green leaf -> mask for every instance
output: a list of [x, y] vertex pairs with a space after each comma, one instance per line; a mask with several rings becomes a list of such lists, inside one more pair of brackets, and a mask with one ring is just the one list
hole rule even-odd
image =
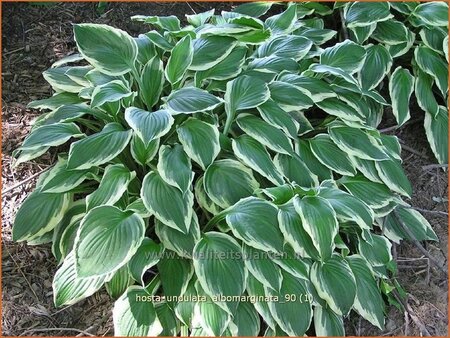
[[387, 238], [381, 235], [372, 234], [365, 232], [366, 239], [360, 239], [358, 243], [358, 248], [360, 255], [364, 257], [372, 266], [384, 266], [388, 264], [392, 259], [391, 249], [392, 245]]
[[345, 20], [348, 28], [358, 27], [362, 27], [370, 25], [373, 23], [378, 22], [385, 21], [390, 19], [394, 16], [390, 12], [390, 7], [389, 3], [379, 2], [353, 2], [349, 7], [346, 12], [345, 16]]
[[307, 55], [309, 51], [312, 46], [312, 42], [304, 37], [296, 36], [279, 36], [259, 46], [257, 50], [257, 54], [259, 58], [275, 55], [281, 57], [291, 58], [297, 61], [301, 60]]
[[232, 144], [233, 150], [237, 158], [254, 170], [265, 177], [275, 185], [280, 185], [284, 183], [283, 177], [278, 171], [273, 163], [269, 154], [263, 145], [251, 137], [246, 135], [241, 136], [232, 140]]
[[342, 316], [338, 315], [334, 311], [327, 307], [315, 306], [314, 309], [314, 324], [315, 332], [317, 336], [345, 336], [345, 330]]
[[117, 164], [113, 165], [108, 165], [106, 168], [99, 186], [96, 191], [86, 197], [87, 211], [101, 205], [114, 205], [127, 190], [127, 188], [130, 183], [136, 176], [135, 172], [130, 172], [129, 169], [122, 164]]
[[[214, 203], [225, 209], [239, 201], [241, 199], [252, 195], [255, 190], [260, 186], [253, 176], [252, 171], [237, 161], [229, 159], [225, 159], [223, 160], [215, 161], [206, 170], [204, 178], [204, 187], [207, 194]], [[229, 183], [233, 181], [233, 185]]]
[[161, 333], [163, 329], [156, 313], [153, 303], [148, 300], [149, 295], [144, 288], [134, 286], [130, 286], [127, 291], [115, 302], [113, 310], [114, 334], [117, 336], [156, 336]]
[[30, 241], [39, 237], [55, 228], [62, 219], [70, 204], [71, 198], [71, 194], [43, 193], [38, 189], [37, 189], [29, 195], [22, 204], [16, 214], [12, 231], [12, 236], [14, 241], [20, 242], [25, 240]]
[[284, 70], [294, 72], [298, 72], [299, 68], [299, 65], [294, 59], [272, 55], [272, 56], [254, 59], [250, 61], [247, 67], [248, 70], [256, 70], [268, 72], [280, 72]]
[[375, 22], [367, 26], [357, 27], [350, 28], [350, 38], [359, 44], [363, 44], [369, 37], [371, 37], [377, 25]]
[[364, 202], [369, 206], [373, 208], [379, 208], [387, 206], [389, 202], [393, 200], [394, 196], [390, 189], [383, 184], [378, 183], [367, 180], [366, 178], [360, 175], [353, 177], [345, 177], [340, 179], [339, 183], [343, 185], [350, 193]]
[[[222, 233], [214, 232], [206, 232], [197, 243], [194, 249], [194, 257], [193, 261], [195, 272], [202, 287], [209, 296], [213, 297], [218, 295], [229, 296], [240, 296], [244, 291], [246, 283], [246, 272], [242, 256], [241, 249], [236, 241], [230, 236]], [[236, 309], [237, 303], [226, 302], [217, 304], [222, 308], [228, 312], [232, 312]]]
[[363, 89], [371, 90], [377, 87], [382, 81], [391, 68], [393, 60], [387, 49], [382, 45], [368, 45], [366, 48], [366, 57], [362, 68], [359, 73], [359, 80]]
[[200, 83], [201, 81], [206, 79], [219, 80], [226, 80], [234, 77], [238, 75], [242, 72], [242, 67], [246, 59], [247, 48], [243, 46], [236, 46], [226, 58], [212, 67], [206, 70], [202, 71], [198, 71], [195, 75], [196, 83]]
[[420, 30], [419, 34], [422, 40], [425, 44], [425, 45], [434, 50], [440, 53], [443, 51], [443, 44], [446, 36], [447, 36], [445, 31], [441, 28], [436, 27], [432, 28], [425, 27]]
[[448, 65], [445, 59], [440, 55], [436, 52], [429, 48], [424, 46], [418, 46], [414, 52], [415, 60], [420, 68], [426, 73], [432, 76], [436, 82], [437, 87], [439, 88], [441, 92], [443, 97], [446, 97], [448, 90]]
[[248, 114], [241, 114], [237, 119], [237, 123], [244, 132], [258, 141], [270, 149], [280, 153], [287, 154], [292, 154], [293, 150], [291, 142], [287, 136], [280, 130], [274, 127], [263, 120], [255, 116]]
[[169, 252], [166, 250], [164, 255], [161, 258], [158, 264], [158, 269], [162, 287], [165, 295], [168, 296], [179, 296], [185, 292], [188, 285], [189, 281], [194, 273], [194, 268], [192, 264], [192, 261], [178, 256], [174, 253]]
[[134, 38], [135, 41], [138, 47], [138, 53], [137, 60], [143, 65], [144, 65], [157, 54], [155, 46], [149, 38], [144, 34], [139, 34], [137, 38]]
[[338, 315], [347, 315], [354, 303], [357, 291], [355, 277], [348, 263], [339, 255], [333, 255], [331, 258], [324, 262], [314, 262], [311, 268], [310, 277], [313, 284], [318, 293], [319, 296], [325, 300], [330, 308]]
[[222, 100], [206, 91], [193, 87], [185, 87], [171, 93], [168, 98], [166, 105], [168, 109], [173, 115], [180, 114], [190, 114], [198, 112], [202, 112], [212, 110], [221, 104], [222, 104]]
[[215, 159], [220, 152], [219, 133], [218, 128], [214, 125], [202, 121], [196, 118], [189, 118], [178, 127], [177, 128], [177, 134], [185, 152], [191, 159], [200, 165], [204, 171]]
[[155, 112], [150, 112], [134, 107], [130, 107], [125, 110], [125, 119], [130, 126], [143, 142], [145, 146], [149, 146], [150, 142], [163, 136], [169, 132], [174, 122], [174, 120], [170, 113], [165, 110], [159, 110]]
[[[71, 249], [66, 252], [65, 247], [68, 244], [65, 233], [72, 232], [73, 228], [75, 231], [77, 227], [76, 222], [79, 225], [80, 220], [83, 218], [86, 211], [86, 208], [85, 199], [70, 203], [69, 207], [64, 214], [63, 218], [61, 219], [53, 230], [52, 241], [52, 252], [55, 257], [60, 264], [67, 254]], [[51, 235], [51, 232], [46, 233]]]
[[282, 252], [284, 240], [282, 234], [279, 229], [277, 215], [278, 211], [276, 206], [269, 202], [255, 197], [249, 197], [241, 200], [228, 209], [226, 213], [226, 221], [235, 236], [243, 241], [248, 245], [260, 250], [267, 252]]
[[28, 104], [27, 107], [37, 109], [49, 109], [53, 110], [58, 108], [64, 105], [73, 104], [79, 104], [85, 101], [77, 95], [70, 93], [62, 92], [64, 93], [57, 93], [49, 98], [38, 100], [33, 101]]
[[389, 20], [382, 22], [378, 23], [376, 28], [373, 34], [373, 38], [378, 41], [386, 45], [388, 50], [390, 46], [392, 46], [400, 44], [405, 43], [409, 40], [409, 35], [410, 33], [407, 28], [402, 22], [395, 20]]
[[160, 96], [162, 92], [164, 83], [164, 75], [163, 64], [157, 55], [156, 55], [146, 63], [142, 70], [140, 78], [140, 94], [148, 109], [154, 106], [159, 102]]
[[78, 94], [83, 87], [78, 83], [74, 81], [69, 77], [66, 74], [67, 71], [76, 67], [60, 67], [58, 68], [52, 68], [45, 71], [42, 74], [44, 78], [52, 87], [56, 92], [65, 92], [76, 93]]
[[356, 174], [356, 170], [354, 166], [349, 158], [345, 152], [338, 148], [335, 144], [327, 134], [320, 134], [309, 140], [310, 147], [313, 153], [322, 164], [338, 173], [342, 175], [354, 176]]
[[251, 274], [260, 282], [265, 286], [271, 288], [276, 291], [279, 291], [281, 286], [282, 280], [282, 275], [281, 270], [278, 265], [273, 262], [270, 255], [265, 252], [251, 247], [244, 244], [243, 247], [243, 254], [245, 265]]
[[[396, 243], [400, 243], [401, 238], [402, 239], [423, 241], [426, 240], [430, 240], [437, 241], [438, 239], [430, 223], [416, 210], [408, 208], [404, 208], [399, 206], [392, 212], [387, 215], [383, 222], [383, 229], [385, 236]], [[413, 235], [413, 238], [404, 231], [398, 219], [398, 217], [408, 228]]]
[[311, 94], [310, 98], [311, 98], [313, 102], [319, 102], [325, 99], [332, 97], [336, 97], [336, 93], [333, 91], [328, 83], [324, 81], [319, 79], [291, 73], [283, 72], [278, 75], [277, 80], [283, 82], [289, 83], [300, 88], [305, 91], [309, 92]]
[[233, 335], [238, 336], [258, 336], [260, 329], [260, 319], [258, 313], [255, 308], [251, 303], [245, 302], [240, 302], [237, 308], [232, 321], [229, 326], [231, 331]]
[[334, 30], [328, 29], [310, 28], [306, 26], [303, 26], [294, 31], [294, 34], [302, 36], [310, 40], [316, 45], [321, 45], [330, 40], [338, 33]]
[[321, 258], [310, 236], [304, 229], [300, 215], [296, 211], [292, 200], [285, 204], [280, 206], [279, 205], [278, 220], [280, 229], [283, 234], [285, 241], [291, 245], [295, 252], [300, 254], [303, 257], [313, 258], [317, 260]]
[[55, 166], [51, 169], [49, 173], [42, 182], [41, 192], [50, 193], [61, 193], [68, 192], [73, 189], [80, 185], [83, 181], [98, 173], [98, 168], [93, 168], [85, 170], [66, 170], [67, 162], [65, 159], [60, 158]]
[[155, 308], [157, 313], [158, 318], [163, 328], [163, 332], [160, 333], [161, 336], [176, 336], [179, 329], [179, 323], [177, 319], [174, 311], [171, 305], [167, 302], [161, 302], [156, 304]]
[[90, 115], [100, 119], [104, 119], [107, 118], [104, 113], [100, 112], [100, 111], [89, 108], [89, 106], [85, 104], [67, 104], [57, 108], [51, 112], [44, 115], [41, 115], [39, 119], [36, 119], [33, 125], [33, 130], [38, 127], [45, 125], [50, 125], [65, 122], [72, 122], [77, 121], [81, 117], [85, 115]]
[[336, 212], [337, 219], [344, 222], [349, 221], [353, 221], [359, 225], [361, 229], [372, 229], [372, 225], [374, 221], [374, 214], [370, 207], [369, 207], [361, 200], [341, 190], [334, 188], [324, 188], [319, 190], [319, 196], [322, 197], [328, 201]]
[[194, 52], [191, 39], [189, 34], [182, 39], [178, 42], [172, 50], [165, 69], [165, 75], [168, 81], [173, 85], [181, 81], [184, 75], [191, 64], [193, 59], [193, 52]]
[[296, 3], [289, 3], [288, 8], [283, 12], [279, 14], [274, 15], [266, 19], [265, 24], [266, 27], [271, 29], [274, 34], [290, 33], [297, 19]]
[[295, 209], [301, 218], [304, 230], [308, 233], [311, 238], [314, 245], [318, 251], [322, 259], [325, 260], [331, 257], [334, 247], [334, 239], [338, 232], [338, 223], [336, 218], [336, 214], [331, 204], [324, 198], [316, 196], [306, 196], [301, 199], [298, 197], [294, 197], [294, 203]]
[[448, 63], [449, 61], [448, 47], [449, 41], [448, 36], [446, 36], [443, 41], [443, 51], [445, 55], [445, 57]]
[[262, 118], [268, 123], [277, 128], [281, 129], [289, 136], [295, 140], [297, 137], [299, 130], [299, 123], [277, 104], [272, 100], [270, 99], [258, 107], [257, 108]]
[[348, 154], [364, 159], [379, 161], [388, 159], [389, 158], [375, 138], [368, 133], [360, 129], [341, 125], [329, 127], [329, 133], [331, 138], [340, 149]]
[[158, 27], [161, 29], [169, 31], [177, 31], [181, 29], [180, 25], [180, 21], [177, 16], [171, 15], [169, 16], [146, 16], [140, 17], [142, 16], [136, 16], [131, 18], [132, 20], [136, 18], [137, 20], [144, 19], [144, 22]]
[[126, 207], [126, 210], [130, 210], [133, 211], [138, 214], [143, 218], [147, 218], [151, 216], [152, 215], [146, 208], [141, 198], [137, 198]]
[[136, 42], [124, 31], [106, 25], [96, 24], [76, 24], [74, 27], [74, 35], [78, 50], [85, 59], [96, 68], [107, 75], [121, 75], [130, 72], [134, 67], [137, 56], [138, 50]]
[[294, 182], [300, 186], [306, 188], [313, 187], [318, 185], [318, 180], [317, 176], [310, 171], [306, 165], [299, 156], [295, 154], [291, 155], [281, 154], [277, 154], [274, 158], [274, 164], [283, 175], [292, 183]]
[[142, 184], [141, 197], [147, 209], [151, 211], [159, 221], [183, 233], [188, 233], [192, 217], [193, 195], [191, 191], [189, 190], [183, 193], [177, 188], [167, 184], [157, 172], [152, 171], [145, 176]]
[[259, 17], [267, 13], [267, 11], [271, 8], [272, 4], [271, 2], [252, 2], [250, 3], [244, 3], [240, 5], [233, 9], [233, 11], [242, 14], [254, 17]]
[[269, 302], [265, 301], [264, 300], [266, 296], [264, 285], [259, 282], [252, 274], [248, 274], [247, 281], [246, 290], [249, 296], [255, 297], [256, 301], [253, 304], [255, 308], [260, 315], [268, 326], [272, 328], [276, 326], [275, 320], [273, 318], [269, 309]]
[[180, 257], [192, 258], [193, 250], [196, 243], [200, 238], [200, 230], [197, 216], [194, 212], [191, 222], [188, 233], [184, 234], [158, 221], [155, 222], [155, 231], [157, 235], [164, 247], [177, 253]]
[[415, 94], [418, 104], [421, 109], [435, 117], [439, 112], [439, 106], [434, 95], [433, 91], [433, 87], [434, 81], [432, 77], [418, 68], [416, 69], [415, 88]]
[[220, 207], [218, 206], [210, 199], [205, 190], [203, 180], [204, 182], [204, 177], [202, 176], [197, 179], [197, 180], [194, 187], [195, 195], [196, 200], [200, 207], [205, 210], [212, 214], [218, 214], [220, 211]]
[[88, 277], [102, 275], [116, 271], [128, 262], [135, 253], [140, 245], [144, 237], [145, 227], [143, 219], [138, 215], [130, 211], [123, 211], [116, 207], [112, 206], [99, 206], [89, 211], [83, 219], [75, 242], [76, 269], [78, 277]]
[[144, 280], [144, 275], [146, 271], [157, 264], [162, 256], [164, 251], [164, 247], [160, 244], [155, 243], [154, 241], [146, 237], [142, 241], [136, 252], [129, 261], [127, 265], [131, 277], [143, 286], [146, 286]]
[[134, 93], [130, 91], [130, 89], [125, 86], [121, 80], [115, 80], [96, 87], [93, 92], [92, 95], [91, 107], [96, 108], [106, 103], [116, 102], [120, 100], [134, 95]]
[[330, 115], [338, 117], [344, 120], [350, 121], [361, 122], [365, 120], [364, 115], [355, 109], [344, 101], [340, 99], [332, 97], [333, 98], [327, 98], [319, 102], [316, 102], [316, 105], [321, 109]]
[[252, 77], [243, 75], [238, 77], [232, 81], [227, 83], [225, 95], [225, 109], [227, 116], [224, 134], [227, 133], [236, 115], [237, 111], [254, 108], [262, 104], [268, 100], [270, 96], [269, 90], [266, 84], [262, 80]]
[[166, 39], [168, 38], [162, 36], [161, 34], [156, 31], [153, 30], [145, 34], [155, 45], [165, 51], [170, 51], [174, 46], [174, 44]]
[[310, 71], [314, 73], [323, 74], [327, 76], [332, 76], [340, 78], [344, 80], [350, 84], [357, 85], [357, 81], [355, 79], [352, 75], [350, 75], [339, 68], [329, 66], [320, 64], [313, 64], [309, 67], [308, 72]]
[[111, 279], [105, 283], [105, 287], [107, 291], [111, 298], [116, 299], [122, 295], [133, 282], [132, 278], [130, 276], [128, 271], [128, 267], [126, 265], [121, 268], [115, 272]]
[[414, 89], [414, 78], [407, 69], [404, 69], [400, 66], [396, 68], [390, 79], [389, 86], [390, 95], [392, 102], [392, 109], [398, 125], [400, 126], [410, 119], [409, 104], [410, 98], [412, 93]]
[[[187, 326], [191, 325], [192, 321], [196, 297], [198, 296], [195, 287], [196, 277], [193, 277], [190, 281], [185, 291], [182, 296], [187, 298], [187, 301], [178, 302], [174, 308], [176, 317], [181, 321], [181, 323]], [[193, 301], [189, 301], [189, 299], [193, 299]]]
[[[227, 326], [229, 325], [231, 317], [229, 313], [228, 313], [215, 303], [211, 299], [211, 298], [205, 295], [205, 298], [195, 304], [193, 317], [192, 321], [192, 325], [194, 328], [191, 333], [191, 337], [192, 336], [196, 335], [200, 337], [207, 336], [217, 336], [226, 335]], [[194, 330], [202, 330], [198, 333]], [[199, 294], [204, 295], [204, 291]]]
[[384, 302], [377, 284], [370, 267], [362, 257], [358, 255], [353, 255], [346, 258], [347, 261], [355, 277], [357, 291], [354, 306], [355, 310], [363, 317], [381, 330], [384, 328]]
[[193, 41], [193, 59], [191, 64], [189, 68], [191, 70], [200, 71], [208, 69], [216, 65], [230, 54], [237, 42], [234, 38], [225, 36], [209, 36], [205, 37], [198, 38]]
[[439, 110], [438, 114], [434, 117], [430, 114], [426, 113], [424, 123], [425, 130], [428, 141], [433, 152], [439, 163], [444, 164], [448, 164], [448, 113], [447, 109], [443, 106], [439, 106]]
[[[313, 175], [317, 175], [318, 180], [323, 180], [330, 179], [333, 177], [330, 169], [325, 166], [320, 162], [317, 159], [312, 152], [309, 145], [307, 141], [303, 140], [299, 140], [298, 147], [298, 156], [301, 160], [306, 166], [313, 174]], [[319, 183], [315, 183], [316, 186]]]
[[62, 264], [56, 272], [52, 283], [53, 291], [54, 303], [57, 308], [66, 305], [71, 305], [76, 303], [81, 300], [90, 296], [100, 289], [107, 280], [112, 277], [111, 274], [81, 278], [77, 276], [76, 267], [75, 254], [72, 250], [65, 258]]
[[341, 69], [342, 70], [351, 74], [358, 71], [362, 68], [366, 56], [366, 52], [364, 48], [357, 44], [349, 40], [345, 40], [344, 42], [338, 43], [331, 47], [325, 49], [320, 56], [320, 64]]
[[287, 111], [302, 111], [307, 109], [311, 107], [314, 103], [309, 97], [309, 92], [302, 90], [298, 87], [287, 83], [278, 81], [274, 81], [269, 84], [270, 94], [271, 99], [279, 105], [283, 109]]
[[81, 131], [78, 126], [74, 123], [56, 123], [42, 126], [35, 129], [26, 137], [23, 143], [21, 148], [26, 149], [35, 149], [43, 147], [49, 147], [62, 145], [72, 138], [81, 138], [85, 136]]
[[396, 192], [409, 198], [411, 198], [412, 192], [412, 188], [411, 184], [402, 167], [401, 161], [393, 158], [388, 160], [375, 162], [375, 165], [380, 178], [390, 189]]
[[164, 145], [159, 149], [158, 171], [165, 182], [179, 189], [184, 194], [191, 186], [194, 176], [190, 160], [184, 151], [182, 145], [176, 144], [172, 147]]
[[89, 136], [81, 140], [71, 144], [68, 159], [67, 169], [75, 169], [79, 170], [86, 169], [106, 163], [113, 159], [123, 151], [130, 141], [132, 134], [131, 130], [124, 130], [122, 126], [117, 123], [110, 123], [105, 126], [101, 132]]
[[204, 25], [214, 14], [215, 13], [215, 9], [211, 9], [211, 10], [196, 14], [191, 15], [185, 14], [186, 19], [189, 23], [195, 27], [199, 27]]
[[134, 160], [141, 165], [144, 166], [150, 162], [155, 156], [158, 152], [159, 147], [160, 143], [160, 138], [155, 139], [148, 144], [146, 147], [141, 139], [137, 134], [133, 134], [133, 136], [130, 145], [131, 154]]
[[411, 14], [417, 18], [423, 25], [431, 26], [432, 27], [439, 26], [448, 27], [448, 4], [441, 2], [431, 2], [429, 3], [423, 3], [417, 6]]
[[[278, 296], [279, 301], [273, 301], [268, 303], [271, 314], [281, 329], [291, 336], [303, 336], [310, 325], [312, 318], [312, 313], [311, 304], [303, 299], [302, 298], [309, 293], [305, 281], [296, 278], [288, 273], [284, 272], [282, 285], [280, 291], [274, 291], [266, 287], [266, 294], [273, 296]], [[290, 298], [290, 302], [286, 300]]]

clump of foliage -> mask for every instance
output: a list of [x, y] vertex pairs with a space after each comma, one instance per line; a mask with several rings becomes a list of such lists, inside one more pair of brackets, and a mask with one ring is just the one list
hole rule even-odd
[[[30, 107], [48, 111], [38, 118], [17, 153], [18, 164], [46, 153], [51, 148], [70, 143], [68, 154], [60, 150], [57, 163], [40, 177], [35, 190], [18, 211], [13, 230], [13, 240], [35, 244], [51, 242], [53, 253], [60, 264], [53, 282], [55, 306], [70, 305], [93, 294], [103, 286], [116, 301], [113, 312], [116, 335], [257, 335], [264, 332], [268, 335], [344, 335], [343, 319], [352, 309], [379, 328], [384, 326], [384, 308], [396, 283], [390, 242], [405, 239], [438, 240], [429, 223], [406, 202], [413, 192], [401, 164], [399, 139], [377, 131], [383, 112], [390, 108], [400, 126], [408, 120], [412, 93], [425, 113], [425, 132], [438, 162], [447, 163], [447, 3], [441, 2], [422, 3], [353, 2], [324, 5], [317, 3], [292, 3], [270, 17], [271, 3], [242, 4], [231, 12], [186, 15], [189, 25], [182, 28], [177, 17], [133, 16], [154, 29], [135, 38], [116, 28], [95, 24], [78, 24], [73, 27], [79, 53], [59, 61], [43, 74], [55, 91], [55, 96], [30, 103]], [[335, 30], [324, 27], [333, 22]]]

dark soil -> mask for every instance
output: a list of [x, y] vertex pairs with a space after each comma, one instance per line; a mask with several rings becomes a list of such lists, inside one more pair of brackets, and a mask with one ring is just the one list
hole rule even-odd
[[[57, 3], [51, 6], [38, 6], [27, 3], [2, 3], [2, 153], [2, 192], [2, 229], [2, 331], [5, 336], [24, 335], [67, 336], [92, 334], [96, 336], [113, 334], [111, 313], [113, 302], [104, 291], [68, 308], [54, 309], [51, 282], [57, 267], [49, 246], [29, 246], [13, 243], [11, 239], [11, 224], [16, 211], [35, 184], [33, 176], [48, 167], [55, 160], [53, 155], [46, 155], [31, 163], [27, 163], [12, 169], [11, 154], [21, 143], [38, 111], [25, 108], [26, 104], [33, 100], [50, 96], [52, 91], [41, 75], [53, 62], [74, 51], [75, 47], [72, 32], [72, 24], [82, 22], [106, 23], [125, 30], [134, 35], [145, 32], [147, 27], [130, 21], [129, 17], [136, 14], [152, 15], [176, 15], [184, 22], [184, 15], [216, 8], [216, 11], [231, 9], [233, 3], [109, 3], [102, 14], [97, 12], [98, 2], [86, 3]], [[396, 248], [398, 258], [406, 268], [399, 269], [399, 280], [409, 294], [408, 303], [415, 314], [432, 335], [447, 336], [447, 313], [448, 285], [447, 277], [428, 263], [417, 248], [409, 243], [403, 243]], [[412, 120], [416, 120], [395, 133], [409, 149], [402, 152], [405, 169], [414, 187], [414, 194], [410, 204], [421, 209], [448, 212], [447, 199], [448, 176], [440, 169], [423, 170], [423, 166], [436, 162], [428, 146], [423, 127], [423, 112], [413, 108]], [[420, 335], [416, 324], [394, 307], [388, 309], [387, 328], [383, 333], [355, 315], [351, 315], [346, 323], [347, 335]], [[448, 240], [448, 228], [447, 217], [426, 211], [423, 215], [429, 220], [441, 241], [437, 243], [424, 243], [431, 255], [443, 264], [447, 264]], [[386, 113], [385, 126], [394, 125], [394, 121]]]

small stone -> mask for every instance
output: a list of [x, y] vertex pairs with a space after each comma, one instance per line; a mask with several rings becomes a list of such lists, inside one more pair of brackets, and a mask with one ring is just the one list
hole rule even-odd
[[28, 53], [29, 53], [31, 48], [30, 49], [30, 45], [26, 45], [25, 48], [25, 52]]

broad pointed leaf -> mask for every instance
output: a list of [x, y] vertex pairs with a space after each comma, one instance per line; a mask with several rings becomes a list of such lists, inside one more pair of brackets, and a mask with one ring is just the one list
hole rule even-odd
[[[253, 193], [259, 186], [252, 173], [252, 171], [237, 161], [229, 159], [225, 159], [223, 160], [215, 161], [206, 170], [204, 178], [204, 187], [207, 194], [212, 201], [221, 207], [225, 209], [239, 201], [241, 199], [252, 195]], [[233, 185], [229, 183], [233, 181]]]
[[174, 121], [173, 117], [165, 110], [161, 110], [154, 112], [150, 112], [134, 107], [128, 107], [125, 112], [125, 118], [127, 122], [143, 142], [145, 146], [148, 146], [150, 142], [168, 133]]
[[78, 24], [74, 26], [74, 34], [78, 49], [83, 57], [96, 68], [102, 72], [109, 75], [121, 75], [130, 72], [135, 66], [138, 50], [136, 42], [124, 31], [102, 24]]
[[100, 206], [89, 211], [83, 219], [75, 242], [75, 254], [77, 275], [80, 277], [88, 277], [102, 275], [113, 272], [117, 270], [128, 262], [135, 253], [140, 245], [144, 237], [145, 227], [143, 219], [138, 215], [130, 211], [122, 211], [118, 208], [113, 206]]
[[338, 223], [336, 218], [336, 214], [330, 203], [322, 197], [312, 196], [306, 196], [301, 199], [298, 197], [294, 197], [294, 206], [301, 218], [304, 230], [308, 233], [312, 240], [322, 259], [325, 260], [331, 257], [334, 247], [334, 239], [338, 232]]
[[146, 207], [154, 214], [157, 219], [171, 227], [183, 233], [187, 233], [191, 222], [192, 214], [193, 196], [192, 192], [188, 190], [184, 194], [177, 188], [167, 184], [157, 172], [152, 171], [146, 175], [142, 183], [141, 196]]
[[249, 197], [239, 201], [226, 211], [226, 221], [235, 236], [243, 241], [248, 245], [260, 250], [268, 252], [282, 252], [284, 239], [279, 229], [277, 215], [278, 211], [276, 206], [269, 202], [255, 197]]
[[96, 191], [86, 197], [87, 206], [87, 210], [93, 209], [94, 207], [102, 205], [113, 205], [118, 201], [127, 189], [128, 186], [136, 175], [135, 172], [131, 172], [122, 164], [108, 165], [106, 168], [99, 186]]
[[205, 170], [214, 160], [220, 152], [219, 136], [219, 132], [216, 126], [202, 121], [195, 118], [190, 118], [184, 122], [184, 123], [177, 127], [177, 133], [184, 150], [188, 156]]
[[78, 169], [76, 170], [86, 169], [106, 163], [120, 154], [128, 144], [133, 133], [129, 130], [124, 130], [120, 124], [116, 123], [110, 123], [105, 126], [101, 132], [89, 136], [81, 140], [71, 144], [68, 160], [67, 169]]
[[356, 293], [357, 289], [355, 277], [347, 262], [339, 255], [333, 255], [330, 259], [324, 262], [314, 262], [311, 269], [311, 273], [310, 277], [312, 282], [320, 297], [326, 300], [329, 307], [338, 315], [346, 315], [352, 307], [355, 301]]

